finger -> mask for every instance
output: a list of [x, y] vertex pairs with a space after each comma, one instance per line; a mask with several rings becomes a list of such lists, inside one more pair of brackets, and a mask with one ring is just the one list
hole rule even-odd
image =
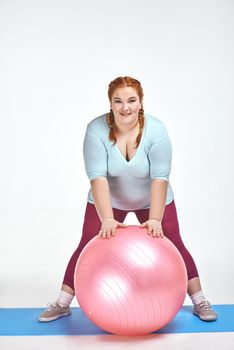
[[158, 237], [162, 237], [163, 233], [163, 232], [161, 228], [159, 228], [158, 227], [157, 232]]
[[111, 229], [107, 229], [106, 233], [106, 237], [109, 238], [110, 238], [111, 234]]
[[111, 232], [111, 235], [114, 236], [115, 236], [116, 232], [116, 228], [113, 228]]
[[164, 236], [164, 234], [161, 228], [159, 231], [159, 237], [163, 238]]
[[149, 235], [153, 234], [153, 228], [152, 227], [148, 227], [148, 233]]
[[106, 237], [106, 230], [102, 230], [102, 236], [101, 234], [102, 239], [105, 239]]
[[159, 237], [160, 235], [159, 228], [158, 227], [154, 228], [156, 227], [152, 228], [152, 235], [155, 239], [155, 237]]
[[143, 223], [142, 222], [141, 227], [146, 227], [147, 226], [146, 223], [147, 222]]

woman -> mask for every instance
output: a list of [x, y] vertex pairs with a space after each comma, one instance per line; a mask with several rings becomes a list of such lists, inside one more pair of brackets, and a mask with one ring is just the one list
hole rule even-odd
[[126, 227], [123, 222], [128, 212], [134, 212], [142, 226], [147, 228], [147, 233], [160, 240], [164, 235], [174, 243], [179, 250], [184, 260], [187, 269], [188, 279], [188, 293], [194, 305], [193, 313], [204, 321], [213, 321], [217, 319], [217, 315], [212, 309], [210, 304], [206, 299], [201, 289], [200, 281], [197, 269], [192, 257], [184, 245], [180, 236], [179, 228], [173, 192], [169, 182], [169, 176], [171, 164], [171, 143], [166, 128], [160, 120], [144, 112], [143, 105], [143, 91], [139, 81], [130, 77], [118, 77], [110, 83], [108, 93], [110, 104], [110, 113], [99, 116], [88, 124], [84, 141], [84, 158], [86, 171], [92, 187], [89, 192], [83, 227], [82, 237], [79, 245], [70, 260], [66, 270], [60, 294], [55, 304], [49, 305], [48, 309], [39, 316], [38, 321], [47, 322], [71, 314], [70, 305], [74, 295], [74, 286], [73, 279], [75, 266], [80, 253], [89, 240], [98, 234], [100, 238], [107, 239], [115, 235], [117, 227]]

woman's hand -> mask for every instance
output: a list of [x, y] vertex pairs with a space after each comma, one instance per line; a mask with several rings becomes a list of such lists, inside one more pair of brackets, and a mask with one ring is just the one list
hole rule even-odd
[[102, 223], [102, 225], [98, 235], [99, 238], [110, 238], [111, 236], [115, 236], [116, 232], [116, 228], [119, 227], [126, 227], [128, 226], [124, 224], [117, 221], [113, 218], [106, 218]]
[[149, 219], [140, 226], [144, 228], [147, 228], [148, 234], [153, 236], [154, 237], [159, 237], [163, 238], [164, 236], [163, 229], [162, 231], [161, 221], [160, 221], [156, 219]]

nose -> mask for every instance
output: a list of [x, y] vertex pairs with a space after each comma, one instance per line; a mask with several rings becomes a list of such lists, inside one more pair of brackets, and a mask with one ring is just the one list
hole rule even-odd
[[129, 106], [128, 103], [123, 103], [122, 108], [123, 111], [128, 111], [129, 110]]

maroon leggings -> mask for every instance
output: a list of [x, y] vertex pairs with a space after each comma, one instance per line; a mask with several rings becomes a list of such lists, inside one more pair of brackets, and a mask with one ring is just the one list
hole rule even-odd
[[[184, 245], [180, 235], [179, 226], [178, 222], [176, 209], [174, 199], [171, 203], [165, 206], [164, 215], [162, 221], [162, 228], [165, 236], [173, 242], [180, 252], [184, 260], [187, 270], [188, 280], [199, 276], [196, 266], [192, 257]], [[96, 235], [97, 235], [101, 227], [101, 222], [98, 215], [96, 211], [95, 205], [88, 202], [87, 204], [84, 221], [83, 228], [82, 236], [79, 245], [73, 254], [68, 264], [65, 274], [64, 279], [62, 283], [67, 285], [74, 290], [74, 272], [77, 260], [82, 250], [87, 243]], [[139, 222], [142, 223], [148, 220], [149, 216], [149, 209], [142, 209], [138, 210], [130, 211], [135, 213]], [[129, 211], [113, 208], [114, 218], [118, 221], [122, 223]]]

